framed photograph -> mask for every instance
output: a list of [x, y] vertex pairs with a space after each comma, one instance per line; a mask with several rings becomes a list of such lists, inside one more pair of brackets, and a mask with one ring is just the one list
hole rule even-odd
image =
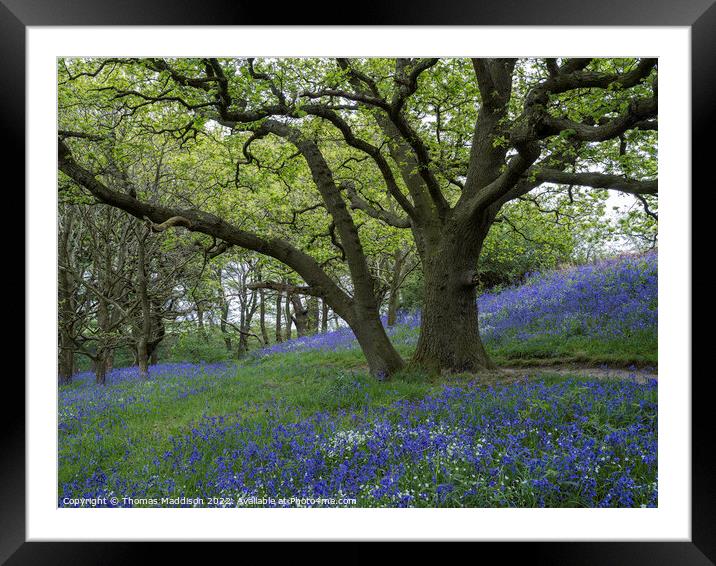
[[[691, 377], [691, 185], [706, 178], [713, 119], [716, 11], [709, 0], [669, 5], [627, 1], [616, 7], [559, 2], [524, 6], [520, 2], [393, 5], [357, 15], [350, 24], [315, 25], [307, 11], [267, 16], [257, 7], [210, 1], [194, 6], [158, 1], [113, 4], [0, 1], [0, 40], [6, 63], [0, 90], [8, 169], [24, 168], [26, 365], [23, 404], [9, 395], [1, 487], [0, 558], [9, 564], [122, 563], [140, 554], [166, 558], [166, 546], [149, 542], [350, 542], [361, 556], [364, 542], [479, 541], [537, 563], [714, 564], [716, 524], [707, 386]], [[311, 12], [339, 13], [311, 4]]]

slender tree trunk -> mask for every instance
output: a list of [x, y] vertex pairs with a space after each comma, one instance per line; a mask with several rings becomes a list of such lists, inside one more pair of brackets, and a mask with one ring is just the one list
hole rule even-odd
[[300, 296], [294, 294], [291, 297], [291, 301], [294, 314], [293, 321], [296, 327], [298, 337], [306, 336], [309, 332], [310, 324], [310, 314], [308, 309], [304, 306]]
[[322, 310], [321, 317], [321, 332], [326, 333], [328, 330], [328, 326], [329, 308], [327, 303], [324, 298], [321, 301]]
[[281, 321], [282, 309], [282, 298], [281, 293], [276, 292], [276, 313], [275, 336], [276, 342], [279, 343], [283, 341], [282, 332], [282, 325]]
[[[251, 300], [247, 300], [242, 301], [243, 304], [240, 325], [241, 332], [240, 334], [239, 357], [245, 356], [249, 351], [249, 339], [253, 317], [256, 312], [258, 306], [257, 301], [258, 297], [258, 293], [251, 293]], [[248, 292], [247, 288], [244, 284], [244, 293]]]
[[[239, 328], [242, 332], [239, 333], [239, 339], [237, 353], [237, 358], [243, 358], [248, 350], [248, 336], [244, 333], [247, 326], [246, 302], [242, 300], [242, 306], [240, 314]], [[244, 290], [245, 293], [245, 287]]]
[[309, 296], [306, 301], [307, 321], [307, 329], [308, 333], [313, 334], [319, 331], [320, 325], [319, 315], [320, 311], [319, 299], [316, 297]]
[[292, 325], [291, 306], [291, 302], [289, 297], [287, 294], [285, 305], [286, 330], [285, 334], [286, 340], [292, 340]]
[[113, 348], [104, 344], [100, 344], [98, 347], [96, 357], [94, 360], [94, 364], [95, 380], [97, 384], [104, 385], [106, 382], [106, 376], [112, 365], [109, 361], [110, 358], [113, 354]]
[[245, 357], [248, 352], [249, 348], [248, 343], [248, 337], [246, 334], [240, 333], [238, 349], [238, 357], [241, 358]]
[[93, 360], [94, 371], [95, 375], [95, 380], [97, 385], [105, 385], [106, 383], [107, 365], [106, 361], [109, 350], [103, 348], [99, 348], [97, 352], [96, 356]]
[[219, 326], [227, 351], [229, 354], [233, 353], [231, 336], [228, 331], [227, 324], [229, 313], [230, 304], [226, 297], [224, 289], [223, 280], [222, 268], [218, 266], [216, 272], [218, 283], [218, 301], [220, 308], [220, 315]]
[[74, 268], [72, 255], [70, 251], [70, 234], [73, 224], [73, 207], [66, 207], [61, 209], [64, 214], [64, 222], [59, 222], [58, 241], [58, 263], [66, 268], [58, 268], [58, 343], [59, 347], [58, 356], [58, 375], [60, 384], [70, 384], [74, 373], [74, 352], [75, 346], [72, 339], [73, 333], [73, 320], [75, 305], [72, 281], [70, 276], [66, 269]]
[[156, 365], [158, 362], [158, 358], [159, 346], [165, 337], [166, 335], [166, 328], [160, 310], [162, 305], [156, 301], [152, 301], [152, 325], [151, 338], [148, 342], [148, 351], [151, 365]]
[[97, 322], [99, 331], [99, 335], [97, 343], [97, 353], [94, 359], [93, 358], [96, 383], [103, 386], [106, 382], [107, 364], [108, 358], [112, 349], [109, 345], [109, 339], [107, 335], [109, 331], [110, 318], [109, 307], [106, 299], [99, 297], [98, 301]]
[[268, 335], [265, 318], [266, 311], [265, 304], [265, 293], [262, 288], [259, 292], [259, 296], [260, 304], [259, 308], [260, 310], [259, 314], [260, 320], [260, 328], [263, 345], [266, 346], [269, 344], [269, 340]]
[[388, 299], [387, 325], [392, 326], [396, 323], [398, 303], [398, 296], [401, 280], [404, 262], [407, 254], [401, 250], [396, 250], [394, 258], [393, 273], [391, 278]]
[[447, 230], [436, 246], [428, 250], [423, 262], [424, 272], [424, 301], [422, 311], [420, 337], [411, 363], [434, 372], [449, 371], [477, 371], [496, 367], [485, 350], [479, 333], [476, 288], [476, 268], [479, 255], [488, 227], [481, 227], [468, 240], [473, 244], [469, 246], [460, 238], [456, 237], [454, 232]]
[[59, 381], [62, 385], [70, 383], [74, 374], [74, 345], [72, 339], [72, 317], [71, 294], [69, 277], [63, 270], [59, 270], [59, 288], [58, 293], [59, 297], [58, 306], [58, 343], [59, 347], [58, 358], [58, 371]]
[[72, 329], [71, 318], [73, 314], [71, 310], [71, 295], [69, 279], [68, 275], [63, 270], [59, 270], [59, 275], [58, 328], [59, 326], [58, 339], [59, 350], [58, 355], [58, 375], [60, 384], [67, 384], [71, 383], [74, 373], [74, 351], [75, 347], [72, 338]]
[[139, 294], [141, 309], [141, 322], [139, 326], [137, 349], [137, 358], [140, 374], [140, 378], [144, 380], [148, 379], [149, 375], [148, 371], [149, 357], [148, 343], [150, 338], [152, 322], [151, 317], [151, 306], [149, 297], [146, 258], [145, 257], [145, 249], [146, 241], [141, 234], [138, 239], [137, 274], [137, 293]]
[[70, 344], [65, 345], [63, 342], [61, 333], [58, 370], [59, 382], [61, 384], [67, 384], [71, 383], [75, 372], [74, 363], [74, 350]]
[[220, 330], [222, 334], [225, 344], [227, 351], [231, 353], [232, 351], [232, 343], [231, 336], [229, 332], [227, 327], [227, 323], [229, 308], [229, 304], [227, 301], [223, 300], [221, 304], [221, 311]]
[[387, 326], [395, 326], [397, 319], [397, 313], [398, 299], [397, 290], [393, 291], [392, 288], [388, 298]]
[[145, 380], [149, 378], [148, 368], [149, 362], [147, 343], [146, 339], [141, 335], [137, 346], [138, 368], [139, 366], [140, 379]]

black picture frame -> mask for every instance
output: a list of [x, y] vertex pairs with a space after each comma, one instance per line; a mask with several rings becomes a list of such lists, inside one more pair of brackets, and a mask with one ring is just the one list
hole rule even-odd
[[[712, 176], [707, 173], [712, 161], [714, 112], [716, 104], [716, 7], [713, 0], [605, 0], [589, 3], [579, 0], [499, 0], [422, 1], [393, 0], [389, 3], [360, 6], [351, 11], [351, 25], [504, 25], [689, 26], [692, 40], [692, 149], [693, 185], [705, 190], [713, 186]], [[93, 0], [0, 0], [0, 50], [3, 62], [0, 77], [0, 130], [7, 144], [1, 155], [7, 171], [19, 171], [19, 179], [4, 187], [18, 218], [24, 207], [24, 172], [25, 122], [25, 27], [30, 26], [68, 25], [282, 25], [347, 24], [339, 19], [346, 11], [331, 11], [332, 4], [318, 2], [267, 12], [265, 3], [221, 0], [204, 0], [194, 3], [171, 0], [127, 0], [110, 2]], [[716, 469], [711, 456], [713, 423], [708, 388], [709, 378], [692, 380], [692, 537], [690, 542], [606, 542], [482, 543], [481, 554], [484, 547], [512, 559], [520, 557], [532, 564], [602, 564], [703, 565], [716, 563]], [[125, 564], [133, 558], [171, 560], [169, 552], [186, 552], [183, 545], [172, 549], [160, 543], [98, 542], [25, 542], [25, 429], [24, 384], [16, 377], [5, 376], [5, 408], [0, 412], [2, 441], [0, 476], [0, 561], [10, 564]], [[349, 553], [340, 548], [338, 557], [364, 560], [373, 550], [360, 543], [352, 543], [355, 548]], [[240, 551], [242, 560], [251, 560], [265, 552], [246, 543]], [[21, 320], [18, 300], [5, 311], [14, 320]], [[238, 557], [234, 543], [215, 546]], [[14, 297], [25, 296], [25, 304], [32, 299], [21, 288]], [[331, 18], [319, 23], [317, 17]]]

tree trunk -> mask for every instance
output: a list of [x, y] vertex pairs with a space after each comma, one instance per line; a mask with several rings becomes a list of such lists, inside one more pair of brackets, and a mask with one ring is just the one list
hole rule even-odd
[[370, 373], [380, 380], [386, 380], [394, 373], [403, 368], [404, 362], [392, 345], [379, 318], [377, 308], [374, 313], [359, 313], [360, 319], [351, 321], [350, 325], [359, 343], [368, 363]]
[[266, 311], [265, 304], [265, 294], [263, 289], [259, 291], [260, 309], [259, 315], [260, 319], [260, 328], [262, 340], [264, 346], [268, 346], [269, 342], [268, 333], [266, 325], [265, 316]]
[[149, 356], [148, 344], [150, 337], [152, 324], [151, 315], [151, 306], [149, 298], [148, 280], [147, 273], [147, 264], [145, 254], [145, 248], [147, 235], [138, 237], [137, 258], [137, 265], [136, 269], [137, 277], [137, 281], [136, 290], [140, 298], [141, 312], [140, 311], [141, 320], [138, 326], [137, 359], [141, 379], [146, 380], [149, 376], [148, 372]]
[[388, 293], [388, 301], [387, 326], [392, 326], [396, 323], [398, 303], [398, 296], [405, 257], [407, 257], [407, 253], [405, 253], [401, 250], [396, 250], [394, 257], [393, 271], [390, 283], [390, 287]]
[[114, 350], [112, 349], [107, 353], [105, 363], [106, 371], [109, 372], [113, 369], [114, 365]]
[[137, 346], [137, 354], [139, 371], [140, 375], [140, 379], [145, 380], [149, 378], [148, 367], [148, 362], [149, 358], [148, 353], [146, 337], [143, 334], [139, 339]]
[[62, 339], [62, 333], [61, 335], [58, 370], [59, 382], [61, 384], [71, 384], [74, 373], [74, 350], [70, 344], [64, 345]]
[[[58, 361], [58, 375], [60, 384], [70, 384], [75, 370], [74, 358], [75, 345], [72, 338], [74, 333], [73, 320], [75, 313], [75, 302], [73, 290], [73, 283], [66, 269], [72, 268], [73, 258], [70, 249], [70, 234], [73, 224], [73, 207], [65, 207], [60, 210], [64, 213], [64, 222], [59, 222], [58, 239], [58, 263], [66, 267], [58, 269], [58, 340], [59, 344]], [[62, 220], [62, 214], [58, 217]]]
[[94, 366], [95, 380], [97, 385], [106, 385], [107, 363], [108, 350], [103, 349], [99, 349], [97, 353], [95, 358], [93, 358]]
[[285, 305], [285, 312], [286, 324], [285, 322], [286, 327], [285, 336], [286, 340], [291, 340], [292, 336], [292, 325], [291, 306], [291, 302], [289, 297], [287, 294]]
[[227, 326], [227, 322], [229, 310], [229, 304], [227, 300], [223, 300], [221, 304], [221, 311], [220, 330], [222, 334], [225, 344], [227, 350], [230, 354], [232, 351], [232, 343], [231, 336], [228, 330]]
[[282, 298], [281, 293], [276, 293], [276, 318], [275, 333], [276, 343], [280, 343], [283, 339], [282, 334], [281, 314], [282, 316]]
[[[432, 372], [471, 372], [495, 368], [484, 347], [479, 333], [475, 275], [477, 262], [487, 228], [483, 228], [467, 240], [455, 237], [453, 233], [444, 234], [439, 243], [427, 252], [424, 262], [424, 301], [422, 310], [420, 336], [411, 364], [425, 368]], [[464, 241], [470, 241], [472, 245], [466, 246]]]
[[158, 355], [159, 345], [161, 342], [161, 338], [159, 339], [155, 339], [147, 341], [147, 353], [149, 360], [149, 365], [155, 365], [158, 360]]
[[104, 365], [100, 363], [96, 366], [95, 375], [97, 385], [102, 385], [102, 386], [106, 385], [106, 369]]
[[392, 288], [388, 298], [387, 326], [395, 326], [397, 319], [397, 308], [398, 302], [397, 289], [394, 293]]
[[67, 384], [71, 383], [74, 372], [74, 353], [75, 347], [72, 338], [71, 318], [73, 314], [70, 309], [68, 304], [71, 300], [68, 281], [69, 277], [65, 274], [63, 270], [60, 270], [59, 285], [58, 325], [59, 329], [58, 338], [59, 347], [58, 368], [59, 383], [63, 384]]
[[309, 296], [306, 301], [307, 319], [307, 327], [308, 333], [313, 334], [319, 331], [319, 324], [320, 326], [319, 315], [320, 310], [319, 301], [317, 297]]
[[304, 306], [300, 296], [295, 294], [290, 296], [294, 314], [293, 321], [296, 327], [298, 337], [306, 336], [309, 332], [310, 317], [309, 310]]
[[321, 301], [322, 308], [321, 319], [321, 332], [326, 333], [328, 330], [328, 324], [329, 308], [327, 303], [324, 298]]
[[237, 350], [237, 358], [242, 359], [246, 354], [248, 349], [248, 345], [246, 336], [240, 333], [239, 340]]
[[[247, 336], [240, 332], [239, 333], [239, 338], [237, 348], [237, 358], [239, 359], [243, 358], [245, 354], [248, 349], [247, 342]], [[239, 317], [238, 330], [243, 331], [245, 327], [245, 323], [246, 311], [244, 302], [242, 300], [242, 305], [239, 313]]]
[[151, 338], [148, 342], [147, 347], [151, 365], [156, 365], [158, 362], [158, 356], [159, 346], [165, 337], [166, 335], [166, 328], [160, 312], [161, 304], [156, 301], [152, 301], [152, 325]]
[[107, 301], [103, 297], [99, 297], [98, 304], [97, 319], [97, 323], [99, 330], [99, 337], [97, 343], [97, 353], [94, 359], [94, 367], [96, 383], [102, 385], [106, 384], [107, 362], [108, 358], [113, 348], [109, 344], [109, 338], [107, 335], [109, 331], [110, 318], [109, 307]]

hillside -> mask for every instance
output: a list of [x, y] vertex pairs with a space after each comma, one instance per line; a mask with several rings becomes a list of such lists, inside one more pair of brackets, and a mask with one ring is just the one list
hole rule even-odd
[[[487, 348], [500, 363], [542, 364], [551, 360], [562, 363], [571, 361], [628, 365], [657, 365], [657, 275], [658, 267], [657, 254], [653, 252], [645, 255], [630, 255], [586, 265], [566, 267], [562, 269], [528, 276], [523, 284], [484, 294], [477, 299], [481, 332]], [[348, 327], [279, 343], [254, 354], [259, 357], [288, 352], [329, 351], [358, 348], [353, 334]], [[420, 312], [402, 312], [395, 327], [387, 329], [392, 340], [406, 357], [417, 343], [420, 322]]]
[[[137, 368], [118, 368], [109, 373], [107, 386], [95, 386], [89, 373], [77, 375], [74, 383], [59, 389], [59, 506], [86, 506], [85, 498], [103, 498], [92, 506], [429, 506], [622, 506], [655, 506], [657, 502], [657, 381], [584, 379], [524, 371], [520, 378], [488, 383], [471, 374], [437, 378], [406, 370], [387, 383], [369, 377], [350, 331], [340, 330], [280, 344], [259, 352], [238, 364], [162, 364], [151, 367], [149, 381], [139, 380]], [[529, 277], [523, 285], [484, 295], [479, 300], [483, 330], [492, 353], [499, 359], [560, 356], [656, 362], [656, 254], [569, 268]], [[389, 334], [405, 354], [416, 344], [419, 315], [404, 314]], [[619, 341], [616, 353], [608, 349]]]

